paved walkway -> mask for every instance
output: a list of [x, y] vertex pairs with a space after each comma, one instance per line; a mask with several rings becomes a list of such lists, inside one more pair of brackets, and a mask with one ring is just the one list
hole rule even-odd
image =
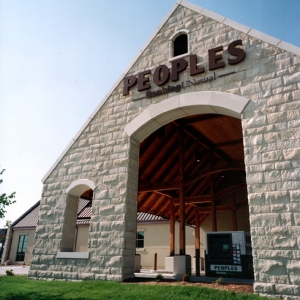
[[14, 274], [17, 275], [27, 275], [29, 270], [29, 266], [24, 266], [26, 267], [21, 266], [9, 265], [7, 266], [0, 266], [0, 276], [2, 275], [6, 275], [6, 270], [13, 270]]
[[[167, 273], [163, 270], [157, 270], [157, 271], [142, 269], [140, 273], [134, 273], [135, 277], [138, 278], [156, 278], [157, 274], [162, 274], [165, 279], [174, 280], [180, 280], [182, 279], [181, 275], [174, 275], [170, 273]], [[193, 275], [190, 277], [190, 281], [193, 282], [204, 282], [211, 283], [216, 282], [216, 280], [220, 278], [218, 277], [206, 277], [204, 271], [201, 271], [201, 276], [197, 276]], [[230, 278], [223, 278], [223, 282], [225, 283], [238, 284], [253, 284], [255, 280], [251, 279]]]

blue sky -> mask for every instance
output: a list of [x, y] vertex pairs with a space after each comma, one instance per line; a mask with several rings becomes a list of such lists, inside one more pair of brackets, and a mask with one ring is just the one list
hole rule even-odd
[[[2, 178], [5, 182], [0, 185], [0, 193], [16, 191], [17, 203], [7, 209], [6, 217], [0, 221], [0, 228], [4, 226], [6, 220], [13, 221], [40, 199], [42, 190], [41, 180], [46, 173], [99, 103], [174, 5], [176, 0], [117, 0], [113, 1], [95, 0], [0, 0], [0, 168], [7, 169]], [[190, 0], [190, 2], [285, 41], [300, 47], [300, 0]]]

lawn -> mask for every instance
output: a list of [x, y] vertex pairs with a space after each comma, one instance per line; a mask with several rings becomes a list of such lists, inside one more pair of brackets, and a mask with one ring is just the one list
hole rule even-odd
[[175, 300], [195, 299], [228, 300], [232, 299], [237, 300], [257, 300], [268, 299], [256, 295], [241, 293], [236, 293], [228, 291], [224, 291], [201, 287], [189, 286], [148, 285], [133, 283], [121, 283], [105, 281], [63, 282], [65, 281], [42, 281], [30, 280], [25, 276], [0, 276], [0, 299], [3, 300], [36, 300], [63, 300], [68, 299], [79, 300], [84, 299], [91, 300], [95, 299], [100, 300], [108, 300], [112, 299], [125, 300], [146, 300], [161, 299], [166, 300], [170, 299]]

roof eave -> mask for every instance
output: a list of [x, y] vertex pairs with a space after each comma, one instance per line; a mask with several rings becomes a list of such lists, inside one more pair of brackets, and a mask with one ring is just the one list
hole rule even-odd
[[16, 220], [12, 223], [10, 227], [12, 227], [12, 228], [20, 221], [28, 214], [32, 211], [40, 204], [40, 200], [38, 201], [23, 214]]

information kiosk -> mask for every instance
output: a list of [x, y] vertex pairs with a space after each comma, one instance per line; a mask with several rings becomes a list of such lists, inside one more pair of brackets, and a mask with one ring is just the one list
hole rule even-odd
[[205, 266], [206, 276], [213, 277], [222, 277], [245, 278], [250, 279], [254, 277], [253, 270], [251, 239], [250, 234], [243, 231], [236, 231], [232, 232], [215, 232], [207, 233], [206, 238], [206, 244], [207, 246], [205, 258]]

